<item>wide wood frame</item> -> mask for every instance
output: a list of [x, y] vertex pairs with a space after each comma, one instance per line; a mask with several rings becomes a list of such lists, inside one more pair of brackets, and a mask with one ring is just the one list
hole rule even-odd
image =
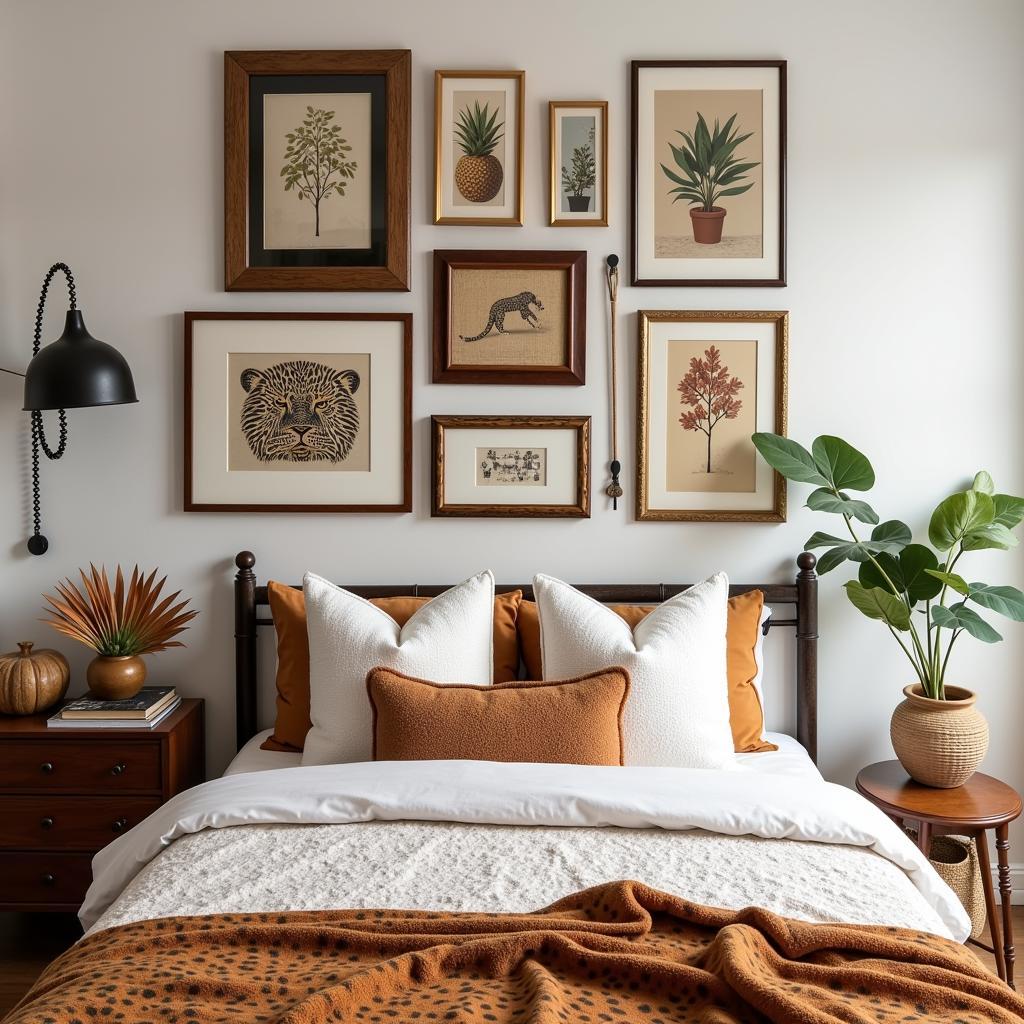
[[[433, 362], [432, 382], [453, 384], [550, 385], [584, 386], [586, 357], [587, 255], [584, 250], [435, 250], [433, 261]], [[514, 269], [562, 270], [568, 274], [567, 303], [567, 363], [562, 366], [511, 366], [502, 364], [454, 365], [451, 360], [452, 276], [454, 270], [488, 270], [501, 268]]]
[[[227, 311], [207, 312], [192, 311], [184, 313], [184, 512], [366, 513], [406, 513], [412, 511], [412, 313], [302, 312], [243, 312]], [[341, 321], [390, 321], [403, 323], [403, 342], [402, 365], [403, 370], [402, 437], [402, 501], [394, 504], [304, 504], [270, 503], [242, 504], [198, 503], [193, 500], [193, 399], [192, 388], [193, 366], [193, 323], [197, 320]]]
[[[411, 85], [411, 50], [227, 51], [224, 56], [225, 291], [406, 291], [410, 289]], [[380, 266], [253, 267], [249, 265], [249, 79], [251, 75], [382, 75], [385, 79], [386, 111], [386, 264]]]
[[[631, 64], [631, 123], [630, 134], [631, 156], [631, 272], [633, 286], [666, 287], [782, 287], [786, 285], [786, 163], [787, 131], [787, 60], [633, 60]], [[775, 278], [755, 279], [651, 279], [638, 277], [638, 144], [639, 80], [641, 68], [777, 68], [779, 75], [780, 106], [779, 111], [779, 225], [778, 274]]]
[[636, 519], [648, 522], [746, 522], [779, 523], [786, 521], [787, 499], [786, 481], [777, 471], [773, 471], [773, 508], [769, 510], [652, 510], [648, 507], [647, 490], [649, 479], [649, 409], [650, 397], [647, 381], [650, 324], [656, 322], [739, 322], [775, 323], [775, 370], [776, 374], [774, 432], [785, 436], [787, 428], [788, 396], [788, 311], [700, 311], [638, 310], [637, 436]]
[[[560, 227], [608, 227], [608, 154], [609, 150], [608, 129], [608, 102], [600, 100], [584, 101], [552, 100], [549, 104], [549, 226]], [[555, 151], [557, 111], [565, 109], [585, 109], [600, 109], [603, 144], [601, 154], [595, 154], [595, 161], [601, 169], [601, 217], [590, 219], [565, 219], [559, 217], [558, 196], [560, 177], [559, 162]]]
[[[470, 70], [437, 69], [434, 76], [435, 87], [434, 98], [434, 174], [435, 192], [434, 225], [450, 225], [521, 227], [524, 222], [524, 157], [525, 117], [525, 70]], [[516, 196], [514, 205], [516, 212], [514, 216], [502, 218], [443, 216], [441, 169], [441, 154], [442, 114], [441, 93], [443, 81], [447, 78], [476, 78], [515, 79], [517, 83], [517, 123], [518, 129], [515, 147], [517, 165], [515, 179]]]
[[[788, 617], [773, 614], [763, 628], [766, 635], [778, 628], [794, 628], [796, 639], [795, 679], [796, 695], [796, 737], [816, 763], [817, 759], [817, 672], [818, 613], [816, 559], [811, 552], [802, 552], [796, 559], [798, 570], [793, 583], [730, 584], [729, 593], [734, 596], [756, 589], [763, 591], [765, 600], [774, 610], [781, 606], [792, 606], [794, 612]], [[241, 551], [233, 558], [236, 569], [233, 598], [234, 616], [236, 719], [236, 738], [239, 749], [257, 732], [259, 724], [257, 638], [260, 627], [273, 627], [266, 585], [259, 585], [254, 570], [256, 559], [252, 551]], [[687, 589], [693, 584], [640, 583], [578, 584], [577, 589], [602, 603], [659, 603]], [[434, 597], [448, 589], [451, 585], [406, 584], [345, 585], [346, 589], [366, 599], [403, 596]], [[496, 593], [521, 590], [525, 599], [534, 600], [532, 584], [496, 584]]]
[[[510, 518], [589, 518], [591, 513], [590, 460], [591, 418], [587, 416], [488, 416], [453, 415], [431, 417], [432, 451], [432, 517]], [[520, 505], [456, 504], [446, 502], [444, 490], [445, 448], [445, 432], [449, 429], [574, 429], [576, 433], [576, 499], [574, 503], [562, 505]]]

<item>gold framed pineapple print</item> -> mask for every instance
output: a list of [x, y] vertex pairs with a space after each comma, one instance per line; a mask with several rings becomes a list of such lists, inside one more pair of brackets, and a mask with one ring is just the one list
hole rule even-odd
[[523, 130], [525, 71], [457, 71], [437, 70], [435, 76], [435, 223], [504, 226], [521, 226], [523, 222]]

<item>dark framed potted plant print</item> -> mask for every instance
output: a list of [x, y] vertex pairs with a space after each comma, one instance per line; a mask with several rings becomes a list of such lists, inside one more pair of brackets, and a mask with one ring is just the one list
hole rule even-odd
[[786, 241], [786, 61], [780, 60], [693, 61], [687, 60], [648, 60], [631, 62], [632, 119], [632, 284], [640, 286], [785, 286]]
[[583, 385], [585, 381], [586, 329], [586, 251], [478, 250], [435, 250], [433, 265], [434, 284], [433, 311], [433, 383], [532, 385]]
[[410, 50], [366, 50], [362, 51], [233, 51], [225, 53], [225, 290], [234, 291], [286, 290], [291, 291], [408, 291], [410, 286]]

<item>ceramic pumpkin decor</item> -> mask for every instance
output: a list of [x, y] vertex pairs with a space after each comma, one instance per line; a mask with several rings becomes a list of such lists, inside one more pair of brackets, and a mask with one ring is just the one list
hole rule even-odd
[[33, 650], [34, 644], [30, 642], [18, 642], [19, 651], [0, 655], [0, 713], [8, 715], [29, 715], [41, 712], [51, 707], [63, 698], [69, 685], [70, 671], [68, 660], [58, 651], [50, 649]]

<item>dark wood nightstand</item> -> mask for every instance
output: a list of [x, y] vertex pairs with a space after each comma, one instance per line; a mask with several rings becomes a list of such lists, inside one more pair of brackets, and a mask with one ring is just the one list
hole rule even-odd
[[91, 881], [91, 856], [176, 794], [205, 778], [203, 700], [187, 699], [154, 729], [46, 728], [47, 714], [19, 718], [0, 716], [0, 910], [77, 911]]
[[[856, 779], [857, 790], [902, 826], [907, 819], [918, 823], [918, 846], [928, 856], [933, 835], [953, 834], [976, 837], [992, 948], [971, 940], [994, 955], [999, 976], [1013, 987], [1015, 953], [1012, 928], [1008, 825], [1022, 813], [1022, 798], [1013, 788], [987, 775], [976, 773], [962, 786], [952, 789], [938, 789], [922, 785], [911, 779], [898, 761], [892, 760], [873, 764], [861, 770]], [[986, 831], [995, 830], [1002, 918], [1001, 927], [996, 911]]]

